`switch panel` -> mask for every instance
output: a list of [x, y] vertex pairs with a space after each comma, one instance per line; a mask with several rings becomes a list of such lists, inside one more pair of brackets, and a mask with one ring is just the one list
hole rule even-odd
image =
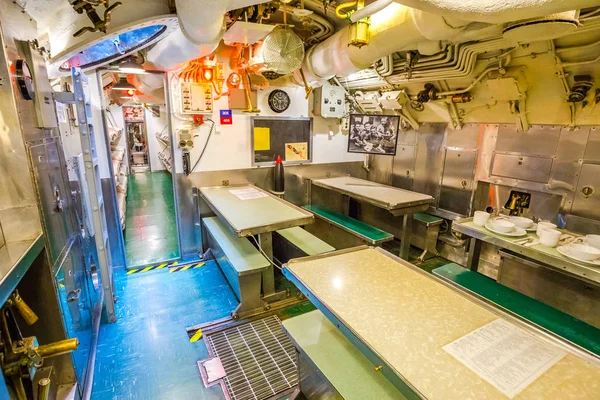
[[345, 93], [344, 89], [338, 86], [324, 85], [324, 86], [317, 88], [313, 91], [314, 95], [314, 102], [313, 113], [324, 118], [342, 118], [345, 114]]
[[196, 114], [199, 113], [212, 113], [213, 109], [213, 90], [211, 84], [185, 83], [181, 83], [181, 109], [182, 113]]

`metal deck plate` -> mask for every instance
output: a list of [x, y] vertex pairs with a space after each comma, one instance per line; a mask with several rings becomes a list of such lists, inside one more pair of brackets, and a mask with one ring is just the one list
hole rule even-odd
[[277, 316], [270, 317], [238, 326], [207, 336], [207, 344], [213, 356], [219, 357], [227, 374], [224, 380], [224, 385], [231, 400], [258, 400], [269, 399], [290, 391], [298, 385], [296, 354], [294, 346], [282, 329], [281, 322]]

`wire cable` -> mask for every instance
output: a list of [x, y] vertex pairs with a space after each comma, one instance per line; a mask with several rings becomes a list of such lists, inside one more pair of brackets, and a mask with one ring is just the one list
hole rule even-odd
[[215, 123], [212, 119], [206, 119], [207, 122], [208, 120], [212, 124], [207, 138], [205, 142], [204, 146], [198, 158], [193, 166], [190, 171], [190, 173], [192, 173], [198, 165], [200, 162], [206, 150], [216, 124]]
[[263, 250], [258, 242], [254, 236], [250, 235], [250, 238], [253, 240], [261, 254], [269, 261], [272, 265], [280, 270], [282, 270], [282, 268], [274, 263], [267, 255]]

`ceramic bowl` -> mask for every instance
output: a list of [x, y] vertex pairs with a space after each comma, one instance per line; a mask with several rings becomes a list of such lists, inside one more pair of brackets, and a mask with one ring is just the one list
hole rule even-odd
[[569, 250], [573, 256], [582, 260], [589, 261], [594, 260], [600, 257], [600, 249], [598, 249], [589, 245], [583, 244], [569, 244]]
[[523, 217], [517, 216], [513, 216], [509, 218], [509, 221], [513, 223], [518, 227], [526, 229], [532, 226], [534, 222], [531, 219]]
[[506, 233], [510, 232], [515, 229], [515, 224], [507, 220], [501, 219], [493, 219], [495, 220], [490, 220], [489, 224], [490, 223], [493, 229], [499, 232]]
[[478, 226], [483, 226], [488, 222], [490, 218], [490, 214], [484, 211], [475, 211], [473, 221], [474, 224]]
[[547, 222], [541, 221], [543, 222], [538, 222], [538, 226], [536, 232], [536, 233], [538, 237], [541, 235], [541, 231], [545, 229], [556, 229], [557, 227], [557, 225], [549, 222]]
[[600, 249], [600, 235], [596, 235], [590, 234], [585, 236], [585, 242], [593, 247]]
[[562, 233], [560, 231], [553, 229], [545, 229], [541, 231], [541, 235], [539, 238], [541, 244], [548, 247], [555, 247], [557, 246], [560, 239]]

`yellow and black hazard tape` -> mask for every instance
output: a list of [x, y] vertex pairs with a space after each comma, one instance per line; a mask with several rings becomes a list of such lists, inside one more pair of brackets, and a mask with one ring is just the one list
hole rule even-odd
[[197, 269], [201, 267], [206, 263], [202, 262], [197, 262], [181, 265], [176, 261], [172, 263], [164, 263], [156, 265], [151, 265], [141, 268], [131, 269], [127, 271], [127, 275], [153, 271], [168, 268], [170, 273], [175, 272], [185, 271], [191, 269]]
[[197, 269], [201, 267], [206, 263], [203, 262], [199, 262], [201, 263], [193, 263], [182, 266], [173, 266], [173, 265], [169, 267], [169, 272], [171, 273], [184, 271], [192, 269]]
[[188, 333], [189, 337], [189, 341], [190, 343], [194, 343], [201, 339], [203, 334], [202, 329], [198, 329], [194, 332], [190, 332]]

